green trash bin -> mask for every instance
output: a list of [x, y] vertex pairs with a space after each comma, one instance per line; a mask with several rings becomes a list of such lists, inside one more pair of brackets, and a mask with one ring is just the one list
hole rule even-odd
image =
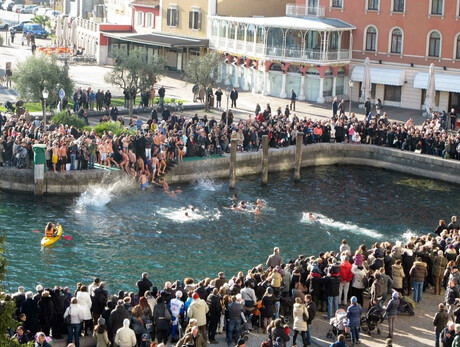
[[46, 164], [45, 154], [46, 146], [47, 145], [41, 144], [35, 144], [34, 146], [33, 144], [34, 156], [34, 165], [45, 164]]

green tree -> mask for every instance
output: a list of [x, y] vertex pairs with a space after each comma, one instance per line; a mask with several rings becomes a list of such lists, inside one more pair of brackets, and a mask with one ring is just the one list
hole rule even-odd
[[2, 235], [0, 238], [0, 304], [0, 346], [20, 346], [17, 342], [13, 341], [9, 341], [7, 336], [4, 332], [8, 331], [8, 329], [15, 329], [18, 323], [13, 319], [13, 315], [15, 310], [15, 305], [13, 301], [5, 301], [6, 296], [3, 292], [3, 287], [2, 285], [5, 277], [6, 271], [7, 262], [4, 256], [5, 249], [4, 246], [6, 238], [6, 235]]
[[59, 101], [58, 93], [61, 88], [65, 91], [66, 95], [72, 95], [74, 88], [74, 83], [68, 75], [67, 70], [59, 64], [55, 55], [48, 56], [43, 54], [39, 54], [30, 56], [24, 61], [17, 64], [16, 69], [13, 70], [13, 81], [21, 97], [27, 101], [42, 101], [42, 92], [45, 87], [49, 92], [49, 104], [53, 104]]
[[218, 72], [219, 56], [215, 53], [207, 53], [206, 55], [191, 58], [185, 65], [184, 76], [185, 81], [193, 84], [197, 84], [200, 88], [204, 88], [206, 91], [205, 100], [205, 111], [209, 111], [209, 96], [207, 90], [208, 87], [214, 87], [216, 84], [216, 80]]
[[114, 56], [116, 57], [116, 64], [113, 69], [104, 76], [105, 82], [118, 87], [126, 91], [130, 91], [129, 113], [131, 117], [133, 113], [133, 102], [136, 95], [141, 92], [147, 91], [152, 83], [154, 84], [158, 82], [165, 72], [166, 60], [162, 57], [153, 57], [151, 61], [147, 61], [147, 57], [144, 50], [138, 49], [133, 49], [128, 52], [117, 48], [114, 52]]

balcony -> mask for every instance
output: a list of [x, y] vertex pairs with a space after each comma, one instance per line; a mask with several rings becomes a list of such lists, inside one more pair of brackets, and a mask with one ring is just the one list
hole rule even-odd
[[315, 6], [317, 7], [311, 7], [292, 4], [287, 4], [286, 7], [286, 16], [295, 17], [316, 17], [321, 18], [325, 17], [325, 7]]
[[236, 54], [256, 58], [254, 59], [277, 60], [284, 60], [293, 62], [317, 64], [325, 64], [341, 62], [345, 63], [350, 60], [350, 51], [342, 49], [340, 50], [327, 51], [325, 52], [319, 49], [314, 49], [302, 48], [298, 46], [290, 47], [282, 47], [282, 45], [278, 47], [270, 46], [268, 47], [263, 44], [228, 39], [211, 36], [209, 41], [209, 45], [211, 49], [232, 54]]

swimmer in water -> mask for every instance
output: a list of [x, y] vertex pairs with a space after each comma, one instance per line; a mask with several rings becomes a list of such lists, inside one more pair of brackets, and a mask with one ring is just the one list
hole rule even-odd
[[255, 206], [257, 207], [254, 209], [254, 212], [256, 216], [260, 216], [261, 212], [259, 206]]
[[237, 194], [233, 194], [232, 199], [233, 200], [238, 200], [238, 198]]
[[146, 189], [148, 186], [148, 177], [146, 173], [142, 171], [142, 172], [139, 177], [139, 181], [141, 182], [141, 190], [146, 190]]
[[309, 212], [308, 215], [309, 220], [313, 222], [314, 221], [316, 221], [316, 218], [312, 215], [313, 214]]
[[258, 198], [256, 202], [258, 208], [259, 207], [263, 207], [263, 204], [261, 200], [259, 199]]
[[241, 201], [240, 204], [240, 208], [245, 209], [246, 209], [246, 206], [244, 201]]
[[185, 213], [185, 217], [191, 218], [190, 217], [187, 211]]

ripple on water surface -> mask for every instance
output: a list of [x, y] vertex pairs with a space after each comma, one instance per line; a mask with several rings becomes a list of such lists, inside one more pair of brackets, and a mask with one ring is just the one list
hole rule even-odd
[[[270, 174], [268, 187], [261, 187], [259, 177], [239, 178], [236, 191], [229, 191], [226, 181], [201, 180], [181, 187], [182, 192], [171, 196], [153, 187], [141, 192], [138, 183], [130, 180], [122, 181], [114, 185], [106, 184], [91, 187], [79, 197], [51, 197], [40, 199], [16, 194], [0, 193], [0, 211], [2, 231], [7, 231], [7, 256], [9, 261], [6, 288], [12, 290], [20, 284], [32, 289], [36, 284], [74, 286], [78, 282], [90, 283], [93, 276], [97, 275], [107, 282], [111, 290], [132, 290], [141, 272], [148, 271], [156, 284], [189, 276], [197, 278], [214, 275], [221, 270], [234, 273], [264, 262], [274, 246], [279, 246], [286, 259], [302, 254], [316, 254], [320, 251], [337, 250], [342, 238], [347, 238], [352, 246], [387, 239], [406, 241], [413, 235], [434, 230], [439, 218], [449, 219], [451, 215], [459, 213], [460, 199], [460, 188], [440, 182], [420, 179], [401, 174], [369, 168], [351, 167], [320, 167], [303, 170], [301, 183], [293, 183], [292, 173]], [[42, 250], [39, 245], [46, 221], [55, 221], [64, 225], [64, 234], [74, 237], [71, 241], [61, 240], [53, 246]], [[244, 212], [227, 209], [235, 202], [231, 198], [234, 193], [249, 206]], [[262, 200], [264, 205], [258, 217], [253, 212], [257, 198]], [[305, 213], [311, 212], [318, 220], [313, 223]]]

